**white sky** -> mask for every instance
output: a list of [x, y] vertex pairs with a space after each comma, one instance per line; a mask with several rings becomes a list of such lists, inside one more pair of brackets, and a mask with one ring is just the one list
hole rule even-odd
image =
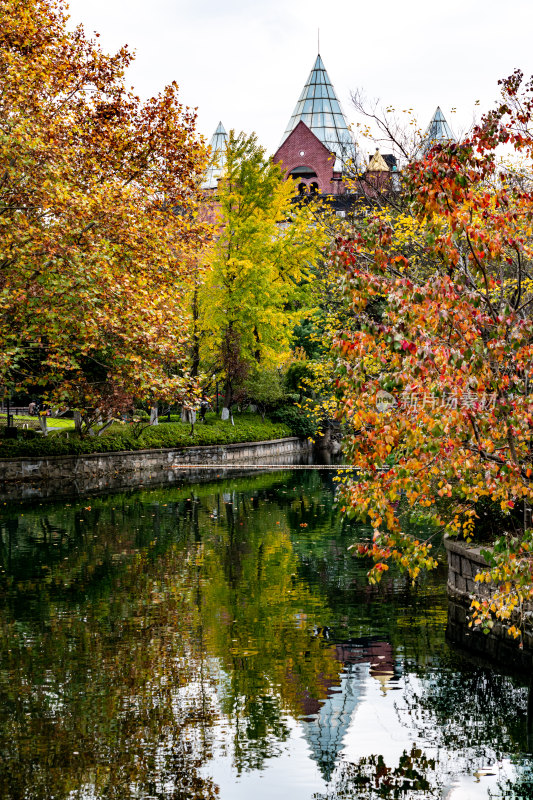
[[379, 3], [353, 0], [262, 0], [69, 0], [72, 23], [82, 22], [88, 32], [99, 31], [101, 44], [108, 53], [127, 43], [138, 55], [127, 77], [142, 97], [154, 94], [173, 79], [179, 83], [182, 103], [198, 108], [198, 130], [209, 139], [221, 119], [226, 129], [254, 131], [270, 153], [276, 149], [317, 54], [317, 28], [320, 32], [320, 52], [350, 124], [358, 121], [350, 102], [350, 91], [362, 88], [367, 96], [399, 109], [412, 108], [424, 129], [439, 104], [455, 133], [470, 127], [477, 99], [483, 111], [498, 97], [497, 81], [519, 66], [528, 77], [533, 73], [533, 0], [383, 0]]

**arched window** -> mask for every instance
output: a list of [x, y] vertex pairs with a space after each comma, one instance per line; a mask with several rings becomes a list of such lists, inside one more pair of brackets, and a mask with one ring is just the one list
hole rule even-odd
[[317, 182], [312, 182], [310, 187], [311, 193], [312, 194], [318, 194], [319, 190], [319, 187]]
[[303, 182], [298, 185], [298, 190], [300, 195], [302, 195], [306, 193], [307, 191], [307, 185]]
[[313, 168], [306, 166], [298, 166], [292, 170], [289, 174], [293, 179], [307, 180], [318, 177]]

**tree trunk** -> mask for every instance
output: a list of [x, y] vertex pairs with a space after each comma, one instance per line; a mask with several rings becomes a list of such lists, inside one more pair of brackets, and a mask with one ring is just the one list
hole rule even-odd
[[41, 414], [39, 414], [39, 421], [41, 430], [45, 437], [48, 433], [47, 424], [47, 417]]
[[[261, 362], [261, 352], [259, 348], [259, 347], [255, 350], [254, 355], [255, 359], [258, 364]], [[260, 340], [260, 336], [256, 325], [254, 328], [254, 336], [257, 343], [259, 346]]]
[[224, 400], [222, 412], [222, 419], [225, 420], [232, 418], [231, 412], [231, 408], [233, 396], [231, 382], [228, 381], [225, 386]]
[[150, 425], [158, 425], [158, 407], [157, 403], [152, 406], [150, 416]]
[[110, 419], [99, 429], [97, 435], [98, 437], [102, 435], [112, 424], [114, 420]]
[[74, 424], [76, 433], [81, 436], [82, 430], [82, 420], [81, 413], [78, 411], [74, 411], [73, 418], [74, 416]]
[[231, 382], [228, 381], [225, 386], [224, 403], [224, 407], [229, 408], [231, 407], [233, 396]]
[[192, 354], [191, 375], [196, 378], [198, 375], [200, 362], [199, 349], [199, 343], [200, 339], [198, 331], [198, 326], [197, 324], [199, 316], [198, 299], [198, 289], [196, 288], [193, 295], [192, 306], [193, 333], [192, 336]]
[[531, 678], [529, 682], [529, 690], [527, 696], [527, 737], [528, 749], [530, 753], [533, 753], [533, 678]]

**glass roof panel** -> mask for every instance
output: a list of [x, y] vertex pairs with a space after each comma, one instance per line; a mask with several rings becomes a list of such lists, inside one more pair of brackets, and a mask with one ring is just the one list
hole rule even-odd
[[335, 171], [341, 171], [343, 159], [348, 149], [350, 158], [355, 158], [355, 149], [352, 137], [348, 129], [345, 118], [331, 82], [319, 54], [316, 60], [282, 139], [282, 144], [299, 122], [303, 121], [311, 130], [317, 138], [336, 154]]
[[455, 142], [455, 137], [442, 112], [438, 106], [428, 127], [422, 143], [422, 152], [427, 150], [437, 143]]

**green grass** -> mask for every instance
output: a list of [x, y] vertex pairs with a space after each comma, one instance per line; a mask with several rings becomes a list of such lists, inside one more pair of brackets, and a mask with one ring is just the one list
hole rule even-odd
[[[47, 420], [47, 428], [66, 429], [74, 429], [74, 422], [72, 419], [68, 419], [48, 417]], [[32, 427], [37, 429], [39, 426], [38, 417], [26, 415], [13, 415], [14, 424], [18, 427], [17, 423], [32, 423]], [[3, 414], [0, 414], [0, 424], [7, 422], [7, 415]]]
[[223, 422], [214, 414], [208, 414], [206, 423], [197, 422], [192, 437], [190, 433], [190, 425], [179, 422], [166, 423], [162, 420], [158, 426], [146, 426], [141, 430], [138, 425], [115, 423], [99, 437], [87, 437], [82, 439], [70, 428], [56, 431], [46, 437], [32, 431], [21, 432], [22, 438], [15, 440], [0, 440], [0, 458], [23, 456], [67, 455], [100, 452], [114, 452], [126, 450], [173, 448], [181, 448], [199, 445], [211, 445], [268, 440], [283, 438], [293, 435], [291, 427], [286, 424], [272, 422], [268, 420], [262, 421], [260, 415], [248, 414], [235, 415], [235, 426], [228, 422]]

